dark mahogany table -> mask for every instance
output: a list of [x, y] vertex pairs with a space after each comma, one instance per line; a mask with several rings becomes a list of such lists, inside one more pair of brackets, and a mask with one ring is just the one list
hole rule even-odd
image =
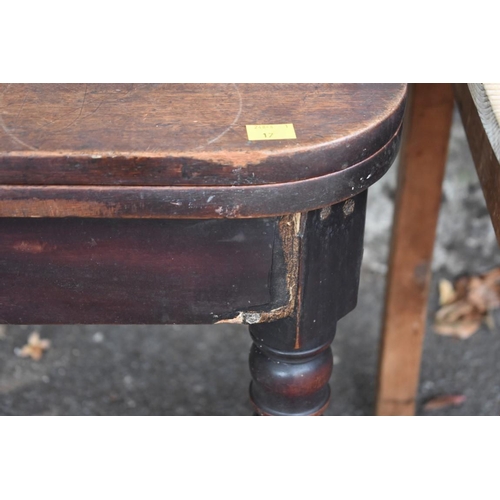
[[176, 324], [247, 323], [254, 343], [250, 355], [251, 399], [259, 415], [315, 415], [324, 412], [330, 397], [328, 382], [332, 368], [331, 344], [338, 320], [355, 307], [361, 263], [367, 188], [385, 174], [398, 150], [406, 91], [404, 84], [278, 84], [40, 85], [2, 84], [0, 92], [0, 324]]

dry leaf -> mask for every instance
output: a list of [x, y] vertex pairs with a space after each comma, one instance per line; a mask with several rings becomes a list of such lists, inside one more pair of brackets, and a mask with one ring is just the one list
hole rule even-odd
[[436, 312], [434, 327], [437, 334], [453, 336], [462, 339], [468, 338], [479, 329], [484, 320], [491, 329], [494, 325], [490, 311], [500, 307], [500, 268], [496, 268], [483, 275], [479, 276], [463, 277], [456, 281], [454, 288], [450, 289], [451, 283], [446, 280], [441, 280], [439, 286], [441, 308]]
[[426, 402], [423, 407], [424, 410], [436, 410], [445, 408], [451, 406], [456, 406], [460, 405], [464, 403], [466, 399], [465, 395], [441, 395], [443, 396], [438, 396], [431, 399]]
[[486, 314], [485, 321], [486, 324], [490, 330], [491, 331], [495, 330], [496, 327], [495, 322], [494, 316], [489, 312]]
[[454, 301], [456, 297], [456, 293], [454, 289], [453, 284], [449, 281], [445, 279], [441, 279], [439, 282], [439, 302], [441, 306], [449, 304]]
[[481, 325], [481, 320], [471, 321], [467, 320], [464, 320], [451, 323], [435, 324], [434, 327], [435, 332], [441, 335], [446, 336], [451, 336], [462, 340], [467, 338], [477, 332]]
[[460, 300], [466, 297], [469, 280], [469, 277], [465, 276], [463, 276], [456, 281], [455, 286], [456, 296], [456, 300]]
[[32, 359], [37, 361], [40, 360], [43, 354], [43, 351], [47, 350], [50, 346], [50, 341], [47, 339], [41, 339], [39, 332], [34, 332], [30, 334], [28, 339], [28, 343], [20, 349], [16, 349], [15, 354], [21, 357], [31, 357]]
[[482, 318], [482, 314], [470, 303], [465, 300], [461, 300], [454, 303], [444, 306], [437, 311], [435, 319], [437, 323], [451, 323], [466, 319], [473, 319]]

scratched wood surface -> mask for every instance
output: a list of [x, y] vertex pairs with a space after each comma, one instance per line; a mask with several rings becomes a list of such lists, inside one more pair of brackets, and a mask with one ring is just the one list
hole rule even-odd
[[273, 260], [273, 245], [277, 235], [275, 219], [195, 221], [94, 219], [0, 219], [0, 323], [25, 324], [90, 324], [94, 323], [121, 324], [213, 323], [253, 307], [264, 308], [276, 293], [271, 290], [270, 276]]
[[[246, 185], [288, 182], [316, 177], [345, 169], [368, 158], [382, 148], [396, 134], [402, 118], [406, 88], [404, 84], [79, 84], [0, 84], [0, 185], [77, 185], [180, 186]], [[293, 123], [298, 139], [270, 141], [248, 141], [245, 125]]]
[[264, 217], [309, 211], [337, 203], [361, 193], [384, 175], [396, 157], [401, 136], [399, 132], [391, 141], [375, 154], [353, 167], [326, 175], [300, 181], [275, 184], [236, 186], [40, 186], [0, 185], [0, 217], [67, 217], [120, 218], [165, 218], [210, 219]]

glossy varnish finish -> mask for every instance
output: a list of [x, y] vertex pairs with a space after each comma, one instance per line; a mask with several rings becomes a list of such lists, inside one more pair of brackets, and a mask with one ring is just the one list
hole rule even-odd
[[278, 222], [273, 219], [194, 221], [91, 219], [69, 219], [0, 219], [0, 323], [25, 324], [81, 324], [102, 323], [125, 324], [212, 323], [237, 315], [239, 311], [254, 308], [261, 309], [271, 302], [271, 273]]

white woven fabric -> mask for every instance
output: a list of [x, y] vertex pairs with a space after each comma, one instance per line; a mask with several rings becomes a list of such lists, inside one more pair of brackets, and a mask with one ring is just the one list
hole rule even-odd
[[482, 123], [493, 150], [500, 163], [500, 84], [484, 84], [470, 83], [468, 86], [477, 109]]

